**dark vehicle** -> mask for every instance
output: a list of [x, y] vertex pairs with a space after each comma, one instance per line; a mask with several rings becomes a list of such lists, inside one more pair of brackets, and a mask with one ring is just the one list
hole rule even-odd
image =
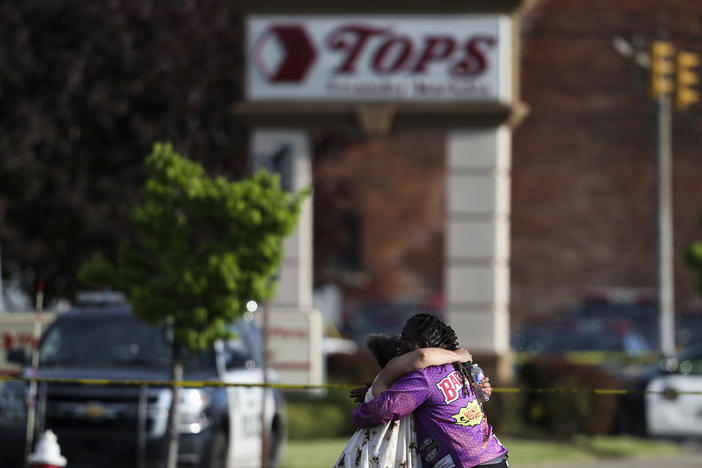
[[650, 361], [653, 352], [640, 334], [623, 324], [625, 326], [609, 326], [576, 328], [572, 327], [531, 327], [525, 328], [512, 335], [510, 342], [511, 348], [517, 352], [515, 364], [519, 367], [537, 356], [560, 356], [573, 363], [598, 366], [614, 371], [635, 362]]
[[[658, 350], [660, 339], [659, 333], [660, 321], [659, 309], [656, 302], [651, 298], [642, 298], [638, 300], [624, 301], [608, 300], [604, 298], [591, 299], [585, 301], [574, 309], [568, 312], [572, 319], [583, 327], [591, 323], [596, 326], [603, 321], [612, 321], [627, 322], [633, 330], [644, 338], [651, 349]], [[694, 309], [678, 310], [675, 315], [676, 337], [677, 342], [685, 346], [698, 342], [702, 342], [702, 312]]]
[[[102, 466], [107, 467], [141, 467], [162, 466], [167, 448], [167, 422], [172, 396], [172, 390], [166, 386], [42, 382], [38, 385], [37, 434], [49, 429], [56, 433], [62, 452], [71, 468]], [[169, 381], [170, 353], [167, 330], [152, 326], [134, 318], [126, 304], [75, 308], [58, 316], [42, 336], [40, 343], [38, 377], [45, 378]], [[260, 466], [261, 438], [262, 387], [204, 387], [181, 389], [180, 404], [181, 418], [178, 465], [203, 468], [243, 466]], [[261, 333], [252, 321], [243, 319], [230, 326], [237, 338], [216, 344], [213, 348], [187, 357], [184, 370], [184, 380], [241, 383], [263, 383]], [[0, 398], [0, 466], [22, 466], [27, 415], [26, 401], [29, 385], [24, 381], [7, 381], [3, 387]], [[266, 429], [269, 435], [270, 465], [274, 465], [283, 437], [283, 400], [276, 390], [266, 390]], [[12, 359], [27, 364], [22, 351], [13, 353]], [[32, 369], [28, 365], [23, 371], [23, 376], [30, 377]]]
[[511, 339], [512, 348], [520, 352], [530, 352], [536, 354], [565, 354], [573, 352], [594, 351], [617, 352], [623, 352], [631, 355], [635, 355], [650, 350], [643, 338], [635, 332], [628, 331], [606, 330], [599, 331], [589, 330], [530, 329], [525, 329], [513, 335]]
[[575, 319], [581, 328], [586, 326], [600, 327], [602, 323], [627, 323], [633, 332], [639, 335], [645, 341], [645, 347], [649, 350], [657, 349], [659, 340], [658, 330], [659, 324], [658, 311], [654, 303], [637, 303], [597, 301], [591, 301], [583, 304], [575, 310]]

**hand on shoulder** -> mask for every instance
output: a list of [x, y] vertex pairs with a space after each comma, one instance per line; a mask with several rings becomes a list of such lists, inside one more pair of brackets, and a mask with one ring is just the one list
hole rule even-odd
[[461, 347], [458, 347], [454, 352], [458, 355], [459, 359], [459, 362], [465, 363], [468, 362], [472, 362], [472, 356], [465, 348]]

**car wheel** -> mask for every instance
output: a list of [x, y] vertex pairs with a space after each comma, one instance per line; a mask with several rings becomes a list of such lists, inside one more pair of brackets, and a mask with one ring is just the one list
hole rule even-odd
[[215, 432], [209, 452], [205, 455], [204, 463], [202, 463], [202, 468], [226, 468], [227, 464], [228, 444], [228, 438], [226, 432], [220, 429]]

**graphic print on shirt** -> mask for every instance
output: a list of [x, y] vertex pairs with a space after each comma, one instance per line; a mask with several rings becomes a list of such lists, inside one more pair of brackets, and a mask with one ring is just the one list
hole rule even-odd
[[463, 388], [463, 382], [455, 370], [449, 374], [438, 383], [436, 385], [441, 392], [447, 405], [459, 398], [461, 388]]
[[440, 446], [436, 438], [428, 438], [421, 443], [419, 447], [419, 451], [422, 459], [425, 464], [431, 463], [436, 457], [438, 453]]
[[477, 400], [475, 399], [471, 401], [456, 414], [451, 416], [456, 420], [456, 424], [463, 426], [475, 426], [481, 423], [483, 417], [483, 413]]

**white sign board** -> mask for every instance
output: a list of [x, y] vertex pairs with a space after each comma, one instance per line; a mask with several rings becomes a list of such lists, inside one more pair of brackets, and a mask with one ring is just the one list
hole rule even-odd
[[279, 383], [287, 384], [318, 385], [323, 383], [322, 328], [322, 320], [320, 312], [316, 310], [302, 310], [278, 308], [271, 308], [269, 312], [268, 325], [268, 352], [269, 364], [277, 371]]
[[279, 100], [302, 101], [382, 101], [387, 102], [474, 101], [510, 103], [512, 96], [512, 20], [508, 15], [348, 16], [254, 16], [246, 18], [246, 98], [251, 101]]

